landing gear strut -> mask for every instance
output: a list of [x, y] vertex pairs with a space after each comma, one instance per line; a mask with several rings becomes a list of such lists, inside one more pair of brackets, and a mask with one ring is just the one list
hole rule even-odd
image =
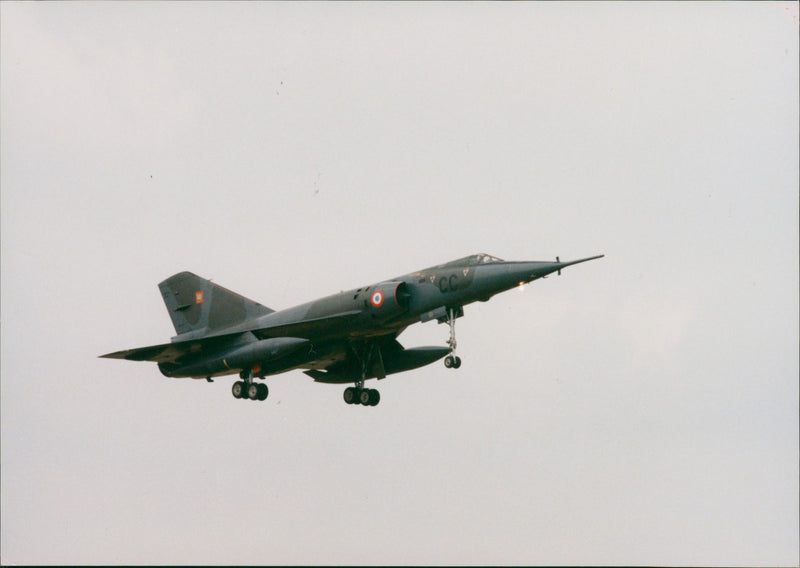
[[234, 398], [241, 399], [257, 400], [262, 401], [267, 399], [269, 391], [266, 384], [253, 382], [254, 374], [252, 370], [248, 370], [240, 372], [240, 377], [245, 380], [233, 382], [232, 391]]
[[[349, 405], [353, 404], [367, 406], [376, 406], [380, 401], [380, 394], [378, 390], [364, 388], [364, 384], [367, 374], [367, 370], [371, 368], [375, 358], [381, 357], [378, 345], [367, 344], [361, 354], [355, 351], [356, 356], [360, 359], [361, 367], [360, 378], [355, 381], [355, 386], [346, 388], [343, 394], [344, 401]], [[377, 378], [383, 378], [380, 374]], [[382, 360], [380, 364], [382, 369]]]
[[460, 357], [456, 356], [456, 345], [457, 345], [455, 328], [456, 314], [454, 308], [448, 308], [448, 312], [447, 317], [450, 330], [450, 337], [448, 341], [448, 344], [451, 350], [450, 354], [444, 359], [444, 363], [447, 368], [453, 368], [458, 369], [461, 365], [461, 361]]

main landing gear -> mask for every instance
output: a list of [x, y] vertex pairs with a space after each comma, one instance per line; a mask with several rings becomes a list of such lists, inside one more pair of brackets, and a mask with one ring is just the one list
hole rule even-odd
[[269, 391], [267, 385], [263, 383], [257, 383], [253, 382], [253, 372], [252, 371], [242, 371], [239, 376], [245, 380], [233, 382], [232, 391], [233, 397], [239, 399], [246, 399], [263, 401], [267, 399]]
[[343, 395], [344, 401], [348, 404], [359, 404], [365, 406], [376, 406], [380, 401], [380, 394], [378, 390], [374, 389], [366, 389], [358, 386], [356, 387], [350, 387], [346, 388]]
[[446, 368], [453, 368], [458, 369], [461, 365], [461, 358], [456, 355], [456, 344], [457, 346], [455, 328], [456, 314], [454, 308], [448, 308], [448, 314], [447, 318], [450, 329], [450, 337], [447, 343], [451, 350], [450, 354], [444, 360], [444, 364]]
[[368, 369], [374, 369], [376, 358], [380, 371], [377, 373], [373, 372], [379, 379], [385, 377], [380, 351], [377, 345], [368, 343], [360, 348], [354, 350], [355, 357], [360, 361], [360, 378], [355, 380], [355, 386], [346, 388], [343, 394], [344, 401], [349, 405], [377, 406], [380, 401], [380, 395], [379, 390], [364, 388], [364, 383], [368, 373]]

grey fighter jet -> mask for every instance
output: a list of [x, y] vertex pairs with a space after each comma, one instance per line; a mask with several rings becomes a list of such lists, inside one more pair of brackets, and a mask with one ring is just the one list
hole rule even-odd
[[[178, 378], [203, 378], [211, 382], [214, 377], [236, 374], [241, 378], [233, 383], [232, 392], [236, 399], [265, 400], [268, 395], [267, 384], [255, 380], [295, 369], [303, 369], [305, 374], [320, 383], [354, 384], [343, 391], [346, 404], [374, 406], [380, 402], [379, 391], [365, 387], [365, 381], [421, 367], [443, 358], [446, 368], [458, 369], [462, 359], [456, 355], [455, 321], [464, 314], [463, 306], [478, 301], [486, 302], [496, 294], [561, 271], [565, 267], [599, 258], [603, 255], [565, 262], [511, 262], [485, 254], [476, 254], [353, 290], [346, 291], [281, 311], [275, 311], [189, 272], [178, 273], [160, 283], [159, 287], [177, 334], [169, 343], [109, 353], [100, 357], [155, 362], [164, 376]], [[432, 321], [449, 324], [450, 334], [447, 346], [405, 348], [396, 339], [411, 324]]]

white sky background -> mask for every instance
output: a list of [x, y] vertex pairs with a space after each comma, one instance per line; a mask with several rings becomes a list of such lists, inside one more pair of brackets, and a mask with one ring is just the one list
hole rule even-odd
[[[2, 2], [2, 384], [2, 563], [355, 563], [433, 563], [798, 565], [798, 3], [614, 4], [16, 3]], [[437, 364], [374, 383], [383, 396], [378, 408], [349, 407], [342, 400], [342, 386], [318, 385], [297, 371], [268, 379], [270, 398], [261, 404], [233, 399], [229, 381], [167, 380], [153, 364], [97, 359], [101, 353], [167, 341], [174, 332], [155, 285], [175, 272], [188, 269], [277, 309], [481, 251], [516, 260], [572, 259], [605, 252], [607, 257], [472, 306], [458, 323], [460, 371]], [[405, 346], [445, 345], [448, 328], [430, 323], [412, 327], [399, 338]]]

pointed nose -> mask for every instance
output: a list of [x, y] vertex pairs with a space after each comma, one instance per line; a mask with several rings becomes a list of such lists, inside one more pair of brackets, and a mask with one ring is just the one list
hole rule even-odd
[[563, 268], [604, 257], [604, 255], [597, 255], [595, 256], [589, 257], [572, 261], [561, 262], [558, 258], [556, 262], [537, 262], [521, 263], [528, 265], [526, 268], [530, 277], [525, 281], [529, 281], [546, 276], [554, 272], [560, 272]]
[[566, 267], [603, 257], [604, 254], [571, 261], [563, 262], [559, 260], [552, 262], [533, 261], [529, 262], [499, 262], [479, 267], [472, 293], [480, 299], [484, 300], [498, 293], [546, 276], [552, 273], [557, 272]]

